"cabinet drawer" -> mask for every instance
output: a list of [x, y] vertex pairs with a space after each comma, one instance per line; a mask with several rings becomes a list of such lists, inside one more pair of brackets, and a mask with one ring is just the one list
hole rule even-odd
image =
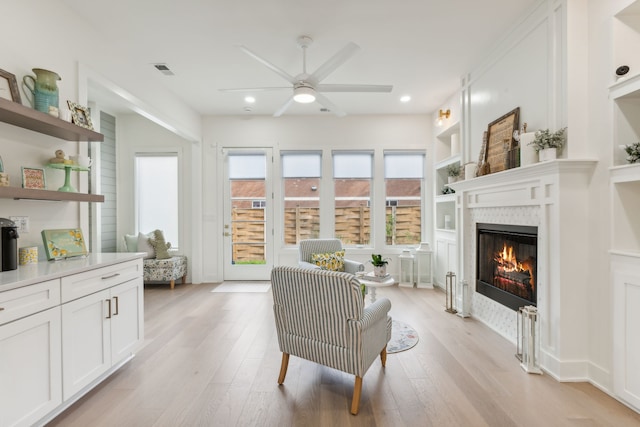
[[61, 286], [62, 298], [63, 303], [103, 290], [143, 275], [142, 264], [142, 259], [135, 260], [94, 269], [85, 272], [63, 277]]
[[44, 310], [60, 304], [61, 298], [60, 279], [52, 280], [18, 288], [0, 293], [0, 325]]

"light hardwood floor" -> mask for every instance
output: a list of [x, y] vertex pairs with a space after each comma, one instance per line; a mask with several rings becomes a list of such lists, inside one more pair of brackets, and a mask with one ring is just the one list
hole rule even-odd
[[547, 375], [526, 375], [514, 357], [514, 346], [479, 322], [444, 312], [444, 294], [439, 291], [393, 287], [378, 289], [378, 297], [388, 297], [392, 302], [391, 316], [410, 324], [417, 330], [420, 340], [415, 348], [388, 356], [385, 370], [377, 359], [364, 377], [360, 413], [355, 417], [349, 413], [354, 377], [292, 356], [284, 386], [276, 385], [281, 359], [275, 334], [271, 293], [210, 293], [215, 284], [167, 286], [147, 286], [145, 290], [145, 343], [136, 358], [50, 423], [51, 426], [341, 426], [640, 426], [640, 415], [587, 383], [559, 383]]

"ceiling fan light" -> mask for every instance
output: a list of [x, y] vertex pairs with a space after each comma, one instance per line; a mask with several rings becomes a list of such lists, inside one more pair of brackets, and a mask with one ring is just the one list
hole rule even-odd
[[295, 102], [302, 103], [310, 103], [314, 102], [316, 98], [314, 89], [307, 87], [303, 86], [294, 89], [294, 96], [293, 98]]

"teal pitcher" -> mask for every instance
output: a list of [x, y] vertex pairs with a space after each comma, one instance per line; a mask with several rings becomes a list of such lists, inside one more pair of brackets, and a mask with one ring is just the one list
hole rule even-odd
[[[45, 113], [49, 113], [49, 106], [59, 107], [59, 95], [57, 83], [62, 78], [56, 73], [48, 70], [37, 68], [32, 69], [36, 76], [35, 78], [31, 75], [27, 75], [23, 77], [23, 85], [25, 88], [25, 95], [35, 109]], [[29, 95], [30, 91], [31, 97]]]

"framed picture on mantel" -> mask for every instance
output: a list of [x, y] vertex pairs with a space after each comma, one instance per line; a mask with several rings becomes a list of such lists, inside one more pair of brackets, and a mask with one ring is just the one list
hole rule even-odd
[[486, 160], [490, 167], [490, 173], [499, 172], [517, 166], [510, 163], [509, 156], [509, 152], [517, 148], [518, 143], [514, 138], [514, 131], [519, 130], [519, 106], [513, 110], [495, 120], [488, 125], [487, 135]]

